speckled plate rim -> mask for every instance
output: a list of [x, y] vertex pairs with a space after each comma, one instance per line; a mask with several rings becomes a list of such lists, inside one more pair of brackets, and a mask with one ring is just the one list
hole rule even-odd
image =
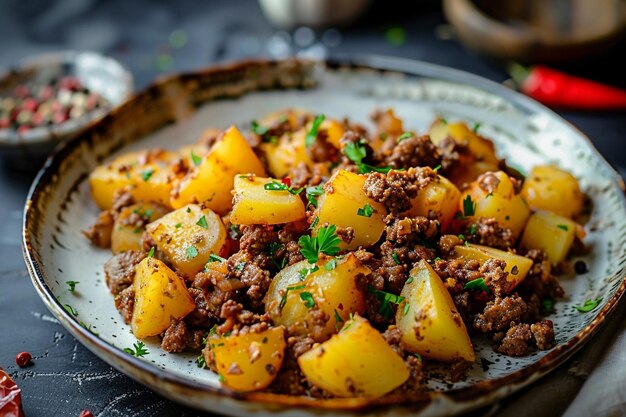
[[[259, 411], [256, 405], [261, 405], [264, 410], [285, 411], [284, 406], [306, 407], [319, 414], [337, 409], [352, 411], [372, 411], [371, 405], [377, 407], [387, 405], [394, 400], [374, 403], [366, 399], [349, 399], [321, 400], [262, 393], [239, 393], [188, 380], [180, 376], [169, 373], [113, 347], [80, 325], [78, 321], [67, 312], [56, 298], [43, 278], [42, 267], [35, 258], [29, 232], [33, 226], [36, 202], [48, 184], [52, 181], [65, 157], [83, 141], [91, 140], [89, 133], [107, 118], [112, 117], [124, 108], [116, 108], [107, 117], [91, 124], [81, 136], [56, 149], [39, 172], [30, 188], [24, 210], [22, 235], [23, 253], [30, 277], [37, 292], [47, 307], [68, 331], [90, 350], [118, 370], [169, 398], [180, 401], [184, 396], [192, 400], [188, 405], [197, 406], [209, 398], [214, 402], [213, 411], [222, 405], [231, 410]], [[442, 392], [431, 392], [409, 404], [397, 404], [393, 410], [413, 412], [423, 410], [434, 403], [445, 403], [450, 414], [466, 411], [487, 405], [516, 391], [545, 375], [570, 357], [587, 342], [614, 310], [626, 290], [626, 274], [614, 295], [595, 316], [593, 320], [570, 340], [557, 346], [541, 359], [528, 366], [503, 377], [482, 381], [471, 386]], [[460, 70], [412, 60], [368, 55], [334, 59], [324, 62], [327, 68], [333, 70], [342, 69], [387, 72], [461, 82], [497, 95], [530, 112], [547, 114], [560, 120], [584, 139], [588, 148], [594, 155], [610, 172], [618, 188], [622, 190], [620, 194], [621, 203], [626, 206], [624, 181], [617, 172], [602, 156], [584, 134], [551, 110], [529, 98], [489, 80]], [[261, 65], [277, 65], [280, 61], [250, 60], [211, 67], [195, 72], [174, 75], [160, 79], [137, 95], [144, 94], [177, 77], [183, 78], [201, 74], [239, 71]], [[308, 62], [303, 60], [292, 60], [298, 63]]]

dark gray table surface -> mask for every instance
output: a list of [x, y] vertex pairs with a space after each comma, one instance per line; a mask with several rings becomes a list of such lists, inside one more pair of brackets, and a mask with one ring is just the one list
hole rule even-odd
[[[449, 38], [437, 1], [407, 2], [378, 2], [354, 27], [327, 32], [317, 32], [313, 49], [307, 40], [308, 31], [300, 32], [301, 38], [297, 45], [285, 43], [290, 33], [278, 32], [264, 20], [256, 1], [162, 1], [32, 0], [3, 0], [0, 4], [0, 67], [8, 67], [24, 57], [40, 52], [71, 48], [99, 50], [119, 59], [133, 71], [138, 89], [142, 88], [164, 71], [176, 71], [197, 68], [215, 62], [246, 56], [281, 54], [286, 48], [310, 54], [320, 53], [370, 53], [399, 56], [427, 61], [466, 70], [500, 82], [507, 77], [497, 66], [463, 48], [456, 40]], [[97, 416], [194, 416], [198, 413], [162, 398], [113, 369], [87, 350], [66, 332], [40, 301], [31, 284], [21, 254], [21, 218], [24, 200], [34, 174], [12, 170], [5, 161], [0, 161], [0, 330], [0, 365], [10, 373], [22, 389], [25, 413], [29, 417], [58, 416], [77, 416], [82, 409], [90, 409]], [[624, 113], [559, 112], [562, 116], [586, 134], [611, 163], [620, 168], [626, 166], [625, 140], [626, 118]], [[620, 83], [623, 68], [617, 67], [616, 57], [624, 52], [616, 52], [596, 62], [570, 66], [572, 70], [609, 82]], [[390, 26], [406, 28], [406, 41], [395, 47], [383, 35]], [[168, 37], [174, 30], [183, 30], [189, 39], [183, 48], [175, 49], [168, 46]], [[15, 354], [21, 351], [29, 351], [34, 358], [32, 366], [20, 369], [15, 364]], [[564, 410], [569, 399], [555, 398], [556, 410]], [[505, 409], [525, 392], [521, 392], [502, 404]], [[410, 10], [402, 3], [414, 3]]]

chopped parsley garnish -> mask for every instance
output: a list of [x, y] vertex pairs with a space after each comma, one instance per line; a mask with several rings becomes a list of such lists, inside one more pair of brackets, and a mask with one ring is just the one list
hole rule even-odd
[[462, 240], [464, 241], [465, 240], [465, 236], [463, 234], [459, 234], [457, 237]]
[[397, 139], [397, 142], [401, 142], [402, 141], [410, 138], [413, 136], [411, 132], [404, 132], [404, 133], [400, 135]]
[[475, 133], [477, 133], [481, 125], [481, 124], [477, 122], [473, 124], [472, 131]]
[[391, 304], [399, 305], [404, 299], [404, 297], [383, 291], [374, 289], [371, 285], [368, 288], [368, 292], [375, 295], [380, 303], [379, 313], [383, 316], [384, 319], [389, 319], [393, 313], [393, 308], [392, 310]]
[[224, 382], [225, 380], [224, 376], [220, 373], [218, 375], [218, 381], [220, 382]]
[[397, 265], [400, 265], [401, 263], [397, 254], [397, 253], [394, 252], [392, 255], [392, 257], [394, 261]]
[[277, 260], [276, 261], [275, 255], [277, 251], [283, 248], [283, 245], [277, 242], [271, 242], [268, 247], [267, 251], [272, 261], [278, 269], [282, 269], [285, 265], [287, 260], [285, 256], [279, 264]]
[[595, 309], [598, 306], [602, 299], [602, 297], [599, 298], [586, 300], [582, 305], [578, 306], [574, 306], [578, 311], [582, 313], [586, 313], [591, 311]]
[[474, 216], [476, 207], [476, 203], [474, 202], [473, 201], [470, 195], [467, 195], [465, 199], [463, 201], [463, 215], [466, 217]]
[[202, 161], [202, 157], [197, 155], [192, 151], [191, 152], [191, 158], [195, 167], [200, 165]]
[[341, 241], [336, 232], [336, 225], [330, 225], [328, 226], [319, 228], [316, 237], [304, 235], [299, 238], [298, 243], [301, 248], [300, 250], [304, 257], [312, 264], [318, 261], [320, 252], [332, 256], [336, 255], [340, 250], [339, 245]]
[[317, 216], [316, 216], [311, 224], [309, 228], [312, 229], [313, 229], [318, 225], [319, 221], [319, 217]]
[[304, 268], [302, 269], [298, 272], [300, 276], [301, 280], [304, 280], [308, 275], [313, 273], [319, 270], [319, 267], [316, 265], [312, 266], [314, 267], [308, 268]]
[[252, 120], [251, 124], [251, 128], [254, 133], [260, 136], [266, 135], [269, 129], [258, 124], [257, 120]]
[[94, 330], [94, 326], [91, 324], [88, 325], [82, 321], [79, 321], [79, 324], [84, 328], [92, 333], [97, 336], [99, 336], [99, 333]]
[[196, 247], [194, 246], [190, 246], [186, 248], [186, 255], [187, 259], [191, 259], [195, 258], [198, 254], [198, 251]]
[[75, 317], [79, 316], [78, 315], [78, 312], [70, 305], [68, 304], [64, 304], [64, 309], [70, 314]]
[[152, 258], [154, 255], [155, 251], [155, 247], [153, 245], [150, 250], [147, 257], [150, 258]]
[[270, 191], [287, 191], [292, 194], [297, 195], [298, 195], [305, 189], [303, 188], [296, 189], [282, 182], [274, 181], [271, 182], [264, 185], [264, 189]]
[[212, 253], [213, 254], [210, 254], [208, 262], [224, 262], [228, 261], [226, 259], [222, 257]]
[[407, 302], [406, 301], [403, 307], [403, 314], [405, 317], [408, 313], [410, 308], [410, 304]]
[[365, 217], [371, 217], [374, 212], [374, 210], [372, 206], [370, 204], [366, 203], [365, 205], [357, 210], [357, 215]]
[[486, 284], [483, 278], [478, 278], [467, 282], [464, 286], [464, 290], [479, 290], [487, 292], [490, 292], [490, 290]]
[[569, 229], [567, 225], [560, 224], [556, 226], [558, 227], [558, 228], [565, 231], [568, 231]]
[[407, 284], [411, 284], [414, 280], [414, 278], [413, 277], [409, 277], [406, 281], [405, 283]]
[[325, 268], [326, 270], [330, 271], [335, 269], [336, 267], [336, 259], [332, 258], [329, 262], [326, 263]]
[[67, 281], [65, 282], [68, 286], [68, 288], [70, 292], [74, 292], [75, 290], [76, 285], [80, 283], [77, 281]]
[[325, 115], [323, 114], [319, 114], [314, 120], [312, 124], [311, 128], [307, 133], [305, 140], [305, 143], [306, 147], [310, 147], [315, 141], [317, 137], [319, 128], [325, 119]]
[[301, 292], [300, 294], [300, 298], [304, 303], [307, 308], [311, 308], [315, 306], [315, 302], [311, 293], [309, 292]]
[[303, 284], [295, 286], [289, 287], [286, 288], [284, 293], [279, 304], [279, 309], [281, 312], [287, 302], [287, 298], [289, 291], [300, 290], [304, 289], [306, 286]]
[[145, 345], [142, 341], [137, 341], [137, 342], [133, 344], [133, 348], [123, 348], [124, 352], [137, 357], [142, 357], [150, 353], [149, 352], [145, 347]]
[[339, 330], [340, 326], [340, 323], [344, 323], [344, 321], [340, 315], [338, 313], [336, 309], [334, 311], [335, 324], [336, 330]]
[[349, 159], [357, 165], [359, 174], [363, 174], [368, 173], [373, 171], [386, 174], [391, 170], [391, 167], [377, 167], [367, 164], [361, 161], [366, 157], [367, 151], [363, 139], [359, 139], [359, 141], [355, 142], [351, 142], [345, 145], [343, 152]]
[[238, 271], [242, 271], [244, 268], [246, 264], [246, 262], [242, 262], [238, 264], [235, 267], [236, 270]]
[[154, 172], [154, 170], [150, 169], [143, 171], [141, 175], [142, 175], [142, 177], [143, 181], [147, 182], [150, 179]]
[[541, 310], [543, 314], [549, 314], [553, 312], [554, 310], [554, 300], [551, 298], [545, 298], [541, 300]]
[[205, 229], [208, 229], [208, 226], [207, 221], [205, 216], [204, 215], [196, 222], [196, 226], [197, 225]]
[[477, 228], [476, 224], [471, 224], [469, 227], [469, 235], [474, 235], [476, 232]]
[[186, 212], [186, 213], [190, 213], [191, 212], [191, 208], [189, 207], [187, 207]]
[[204, 357], [203, 354], [199, 354], [197, 358], [196, 359], [196, 363], [198, 368], [206, 368], [206, 362]]
[[433, 168], [433, 170], [436, 174], [442, 167], [442, 165], [440, 164], [438, 165], [437, 166]]
[[323, 194], [324, 193], [324, 189], [322, 185], [307, 187], [306, 192], [306, 193], [308, 201], [309, 204], [316, 208], [318, 207], [317, 197]]
[[182, 223], [177, 223], [176, 225], [175, 223], [175, 228], [179, 228], [182, 227]]

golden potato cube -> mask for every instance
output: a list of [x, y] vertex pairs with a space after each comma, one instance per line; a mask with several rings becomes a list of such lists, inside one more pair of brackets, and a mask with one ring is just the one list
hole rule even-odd
[[178, 159], [177, 153], [161, 150], [152, 151], [142, 151], [125, 154], [117, 158], [109, 164], [96, 167], [89, 176], [89, 181], [93, 198], [98, 207], [104, 210], [111, 208], [115, 192], [125, 187], [129, 188], [136, 201], [150, 202], [151, 201], [170, 206], [169, 197], [172, 187], [172, 182], [176, 175], [173, 169], [173, 165]]
[[[362, 276], [370, 274], [370, 270], [361, 264], [355, 256], [351, 253], [342, 259], [334, 258], [325, 262], [318, 262], [318, 265], [311, 265], [305, 260], [285, 268], [275, 276], [266, 295], [265, 304], [266, 309], [275, 324], [284, 325], [289, 329], [291, 334], [310, 335], [315, 341], [324, 341], [339, 329], [351, 314], [357, 313], [362, 314], [365, 309], [365, 300], [363, 291], [359, 286], [359, 282]], [[316, 310], [323, 311], [328, 319], [324, 328], [313, 331], [315, 319], [311, 315]], [[316, 266], [317, 270], [309, 273], [308, 270]]]
[[[530, 214], [530, 209], [520, 194], [515, 194], [515, 190], [512, 182], [506, 173], [502, 171], [493, 173], [488, 173], [483, 175], [495, 175], [497, 178], [497, 186], [494, 192], [489, 193], [481, 188], [479, 184], [482, 176], [475, 181], [471, 183], [470, 188], [462, 195], [460, 203], [460, 210], [467, 215], [466, 205], [470, 205], [475, 206], [473, 217], [495, 218], [501, 227], [509, 228], [514, 236], [519, 237]], [[471, 204], [466, 201], [468, 195], [471, 199]]]
[[[293, 194], [286, 189], [274, 189], [280, 187], [286, 187], [280, 181], [272, 178], [257, 177], [253, 175], [237, 175], [234, 180], [234, 205], [230, 217], [231, 224], [264, 224], [268, 225], [288, 223], [300, 220], [305, 218], [305, 208], [300, 195]], [[265, 189], [268, 184], [275, 187], [271, 189]]]
[[244, 173], [251, 173], [264, 176], [264, 169], [260, 161], [246, 140], [233, 125], [225, 133], [221, 140], [215, 143], [207, 156], [203, 158], [202, 162], [183, 178], [171, 195], [171, 205], [175, 208], [179, 208], [191, 203], [202, 203], [207, 207], [222, 215], [226, 214], [232, 207], [232, 197], [231, 193], [236, 175]]
[[581, 191], [577, 180], [568, 172], [554, 166], [537, 166], [531, 172], [524, 182], [521, 193], [530, 207], [537, 210], [546, 210], [562, 216], [572, 218], [576, 216], [581, 212], [583, 204], [583, 195]]
[[195, 309], [195, 304], [186, 287], [184, 280], [158, 259], [149, 257], [142, 260], [137, 266], [134, 280], [135, 296], [131, 325], [134, 336], [140, 339], [160, 334], [168, 328], [172, 319], [181, 319]]
[[459, 359], [473, 362], [475, 358], [473, 347], [462, 318], [458, 312], [450, 294], [440, 278], [427, 262], [421, 260], [410, 273], [410, 277], [402, 289], [401, 294], [404, 299], [399, 306], [396, 315], [396, 325], [401, 332], [403, 345], [411, 351], [426, 357], [444, 361], [453, 361]]
[[338, 149], [341, 148], [340, 144], [340, 140], [343, 136], [345, 132], [345, 129], [342, 123], [336, 120], [326, 118], [319, 128], [319, 132], [325, 132], [326, 140], [333, 145]]
[[265, 154], [269, 171], [274, 177], [279, 178], [285, 177], [291, 169], [303, 162], [312, 169], [313, 163], [307, 153], [305, 140], [307, 132], [306, 128], [303, 127], [292, 133], [287, 133], [278, 138], [276, 143], [271, 143], [267, 142], [260, 145]]
[[504, 292], [511, 292], [517, 285], [523, 281], [532, 267], [533, 261], [529, 258], [494, 248], [475, 244], [469, 244], [454, 247], [456, 256], [467, 260], [472, 259], [478, 261], [481, 265], [490, 259], [500, 259], [507, 263], [504, 271], [508, 273], [507, 280], [509, 284]]
[[573, 243], [577, 228], [577, 224], [568, 218], [546, 211], [541, 211], [531, 215], [528, 221], [520, 243], [521, 247], [528, 249], [541, 249], [545, 251], [551, 264], [557, 264], [565, 259]]
[[362, 188], [367, 177], [344, 170], [340, 170], [330, 178], [324, 187], [325, 193], [319, 197], [317, 210], [318, 224], [313, 233], [315, 235], [318, 229], [327, 223], [340, 227], [351, 227], [354, 231], [354, 239], [349, 243], [342, 241], [340, 245], [341, 249], [352, 250], [356, 249], [360, 246], [369, 247], [379, 240], [385, 228], [383, 218], [388, 213], [384, 205], [373, 200], [367, 196]]
[[400, 386], [409, 378], [409, 372], [403, 360], [387, 343], [380, 333], [363, 318], [357, 315], [347, 322], [339, 333], [333, 336], [327, 341], [312, 348], [298, 358], [298, 365], [309, 382], [339, 397], [380, 397]]
[[278, 373], [282, 365], [286, 345], [283, 327], [275, 327], [256, 333], [251, 332], [228, 336], [211, 336], [208, 341], [210, 349], [213, 353], [216, 368], [220, 376], [221, 383], [227, 387], [237, 391], [251, 391], [263, 389], [270, 385]]
[[111, 248], [113, 253], [116, 254], [130, 250], [141, 250], [141, 238], [146, 224], [154, 221], [167, 214], [170, 210], [161, 204], [147, 202], [149, 203], [139, 203], [123, 208], [115, 220], [111, 238]]
[[461, 193], [455, 185], [443, 176], [438, 176], [437, 179], [429, 184], [424, 188], [418, 191], [417, 196], [411, 201], [412, 207], [407, 214], [412, 217], [419, 216], [428, 217], [431, 211], [435, 213], [437, 218], [442, 226], [442, 230], [445, 230], [454, 217], [458, 210]]
[[196, 204], [191, 204], [172, 212], [147, 225], [146, 229], [173, 267], [187, 278], [192, 279], [196, 273], [200, 272], [213, 254], [220, 255], [225, 245], [227, 233], [220, 217], [214, 212], [208, 208], [204, 208]]

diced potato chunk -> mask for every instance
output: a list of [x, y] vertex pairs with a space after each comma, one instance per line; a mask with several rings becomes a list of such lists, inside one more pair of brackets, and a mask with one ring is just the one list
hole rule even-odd
[[[367, 177], [344, 170], [340, 170], [324, 185], [325, 193], [319, 197], [317, 214], [319, 221], [314, 233], [327, 223], [340, 227], [351, 227], [354, 231], [354, 239], [349, 243], [341, 242], [341, 249], [354, 250], [360, 246], [369, 247], [379, 240], [385, 228], [383, 218], [388, 213], [384, 205], [373, 200], [367, 196], [362, 188]], [[371, 216], [367, 215], [371, 210]]]
[[500, 259], [506, 262], [505, 272], [509, 273], [507, 278], [508, 286], [504, 292], [510, 292], [520, 283], [524, 280], [533, 264], [532, 259], [486, 246], [474, 244], [455, 246], [455, 255], [467, 260], [472, 259], [478, 261], [481, 265], [489, 259]]
[[[462, 195], [461, 199], [460, 210], [467, 215], [465, 205], [469, 205], [465, 200], [469, 195], [472, 201], [470, 205], [475, 205], [474, 217], [495, 218], [500, 226], [511, 229], [512, 234], [516, 237], [520, 235], [530, 213], [530, 209], [520, 194], [515, 194], [515, 190], [512, 182], [506, 173], [499, 171], [494, 173], [487, 173], [480, 177], [475, 181], [471, 183], [470, 188]], [[494, 183], [498, 183], [494, 192], [488, 192], [480, 186], [481, 180], [487, 176], [495, 176]]]
[[306, 137], [306, 128], [302, 128], [292, 133], [287, 133], [278, 138], [276, 143], [265, 143], [261, 144], [261, 148], [264, 152], [266, 156], [269, 171], [274, 177], [281, 178], [287, 175], [290, 170], [301, 163], [304, 163], [311, 168], [313, 164], [306, 151], [305, 139]]
[[220, 376], [222, 384], [236, 391], [252, 391], [266, 388], [275, 378], [282, 365], [286, 345], [283, 327], [275, 327], [256, 333], [251, 332], [229, 336], [211, 336], [208, 341], [210, 349], [213, 353], [216, 368]]
[[583, 196], [576, 178], [566, 171], [554, 166], [537, 166], [531, 172], [529, 176], [524, 183], [521, 194], [531, 208], [538, 210], [546, 210], [565, 217], [573, 218], [579, 214], [583, 205]]
[[467, 147], [468, 152], [459, 154], [460, 160], [453, 172], [449, 174], [449, 179], [460, 188], [464, 188], [465, 185], [476, 179], [481, 174], [490, 171], [497, 171], [499, 166], [499, 161], [495, 153], [495, 149], [493, 143], [489, 140], [479, 135], [468, 127], [464, 122], [447, 123], [443, 119], [439, 119], [431, 125], [429, 133], [432, 142], [437, 145], [446, 138], [450, 138], [455, 142]]
[[453, 219], [458, 210], [461, 193], [455, 185], [443, 176], [438, 176], [437, 179], [429, 184], [424, 188], [418, 191], [417, 196], [411, 201], [412, 207], [408, 213], [409, 217], [421, 216], [428, 217], [430, 211], [435, 213], [437, 218], [441, 224], [444, 231]]
[[399, 306], [396, 315], [396, 324], [402, 333], [402, 344], [411, 351], [426, 357], [444, 361], [452, 361], [460, 358], [467, 361], [473, 362], [475, 358], [473, 347], [462, 318], [458, 312], [450, 294], [440, 278], [427, 262], [422, 259], [410, 273], [410, 277], [402, 290], [401, 295], [404, 299]]
[[226, 242], [227, 233], [220, 217], [213, 211], [196, 204], [191, 204], [172, 212], [157, 220], [147, 225], [146, 230], [152, 236], [158, 247], [176, 269], [189, 279], [202, 270], [212, 254], [220, 254]]
[[287, 223], [302, 220], [305, 216], [305, 209], [300, 195], [295, 195], [286, 190], [264, 189], [267, 184], [284, 185], [278, 180], [270, 178], [257, 177], [253, 175], [236, 175], [234, 182], [234, 206], [230, 218], [231, 224], [265, 224], [270, 225]]
[[557, 264], [565, 259], [573, 243], [577, 228], [577, 224], [568, 218], [546, 211], [534, 213], [530, 216], [521, 240], [521, 246], [528, 249], [541, 249], [545, 251], [551, 264]]
[[[357, 313], [362, 314], [365, 309], [365, 300], [363, 292], [359, 285], [360, 278], [371, 273], [369, 269], [361, 264], [353, 254], [349, 254], [342, 260], [335, 259], [318, 263], [316, 271], [310, 273], [306, 271], [316, 266], [310, 264], [305, 260], [290, 266], [279, 272], [273, 280], [266, 296], [265, 303], [266, 309], [275, 324], [284, 325], [289, 328], [291, 334], [308, 334], [317, 341], [324, 341], [339, 329], [351, 314]], [[314, 326], [315, 319], [312, 315], [317, 310], [322, 311], [327, 318], [325, 327], [321, 328]]]
[[251, 173], [264, 176], [264, 170], [263, 166], [246, 140], [233, 125], [225, 133], [222, 139], [215, 143], [208, 155], [204, 157], [200, 165], [185, 176], [172, 193], [171, 204], [176, 209], [191, 203], [200, 203], [222, 215], [227, 213], [232, 207], [232, 197], [231, 193], [236, 175], [244, 173]]
[[161, 204], [148, 202], [136, 204], [123, 208], [115, 221], [111, 237], [111, 248], [113, 253], [116, 254], [130, 250], [141, 250], [141, 239], [145, 224], [155, 221], [169, 212], [169, 209]]
[[344, 397], [354, 397], [358, 396], [373, 397], [381, 397], [404, 383], [409, 378], [409, 372], [403, 360], [387, 343], [380, 333], [374, 329], [364, 318], [357, 316], [347, 322], [342, 330], [327, 341], [313, 348], [298, 358], [298, 363], [303, 373], [310, 382], [337, 396]]
[[341, 148], [340, 144], [340, 140], [345, 132], [344, 126], [340, 122], [336, 120], [327, 118], [320, 126], [318, 131], [325, 133], [326, 140], [337, 148], [337, 150]]
[[398, 117], [392, 109], [389, 108], [383, 111], [375, 113], [373, 117], [374, 117], [377, 128], [380, 133], [385, 133], [390, 135], [397, 136], [401, 135], [404, 131], [403, 123], [402, 119]]
[[160, 260], [149, 257], [141, 261], [137, 266], [134, 280], [135, 296], [131, 325], [134, 336], [140, 339], [160, 334], [168, 328], [172, 319], [181, 319], [195, 309], [195, 304], [186, 287], [184, 280], [175, 273]]
[[89, 181], [93, 198], [99, 208], [105, 210], [111, 208], [115, 192], [125, 187], [129, 188], [135, 200], [146, 202], [153, 201], [169, 206], [169, 196], [172, 189], [172, 180], [177, 176], [172, 167], [178, 159], [178, 154], [162, 150], [150, 150], [130, 153], [120, 156], [109, 164], [96, 167], [89, 176]]

